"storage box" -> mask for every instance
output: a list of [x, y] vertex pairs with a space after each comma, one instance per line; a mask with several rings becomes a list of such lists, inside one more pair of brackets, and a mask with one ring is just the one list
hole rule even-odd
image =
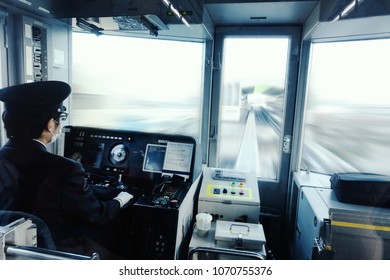
[[261, 224], [246, 223], [227, 221], [223, 221], [217, 220], [216, 225], [215, 240], [217, 245], [232, 249], [255, 250], [261, 250], [266, 241], [263, 228]]

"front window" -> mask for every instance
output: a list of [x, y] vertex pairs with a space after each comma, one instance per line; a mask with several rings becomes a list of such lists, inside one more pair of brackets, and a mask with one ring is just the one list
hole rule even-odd
[[73, 93], [71, 119], [72, 125], [81, 126], [87, 126], [161, 133], [166, 133], [187, 135], [199, 140], [202, 95], [203, 43], [134, 38], [115, 36], [97, 36], [89, 34], [73, 33], [73, 70], [72, 83]]

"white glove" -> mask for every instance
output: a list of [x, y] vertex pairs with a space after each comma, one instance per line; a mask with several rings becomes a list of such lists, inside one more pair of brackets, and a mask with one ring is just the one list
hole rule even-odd
[[114, 199], [118, 201], [120, 204], [120, 208], [121, 208], [129, 202], [133, 197], [134, 196], [130, 194], [127, 192], [123, 191], [119, 193]]

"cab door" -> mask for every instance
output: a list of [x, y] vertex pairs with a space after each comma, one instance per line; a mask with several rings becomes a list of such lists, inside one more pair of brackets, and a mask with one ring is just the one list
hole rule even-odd
[[270, 212], [278, 218], [280, 225], [284, 217], [287, 195], [292, 134], [300, 49], [300, 27], [220, 27], [216, 29], [210, 129], [208, 166], [252, 171], [257, 173], [262, 212]]

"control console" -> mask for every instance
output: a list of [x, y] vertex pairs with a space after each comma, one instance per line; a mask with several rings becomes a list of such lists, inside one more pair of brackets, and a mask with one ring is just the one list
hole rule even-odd
[[63, 129], [65, 136], [64, 156], [81, 162], [88, 175], [87, 179], [89, 186], [100, 200], [108, 200], [114, 198], [119, 192], [124, 191], [131, 193], [134, 197], [120, 220], [122, 224], [117, 227], [123, 232], [118, 233], [123, 241], [119, 249], [122, 259], [173, 259], [178, 257], [180, 245], [184, 237], [180, 235], [187, 232], [190, 225], [187, 221], [192, 221], [194, 197], [197, 186], [195, 182], [199, 177], [201, 169], [201, 156], [195, 140], [189, 136], [102, 129], [97, 128], [68, 126]]

